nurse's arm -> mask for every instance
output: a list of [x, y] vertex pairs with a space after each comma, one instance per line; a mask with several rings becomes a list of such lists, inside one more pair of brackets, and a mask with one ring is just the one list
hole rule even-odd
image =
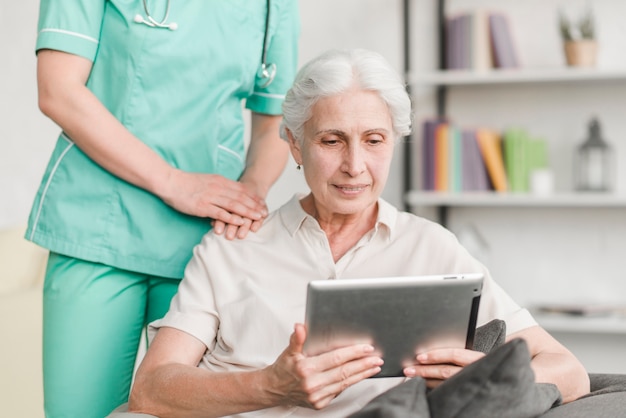
[[148, 146], [129, 132], [86, 86], [92, 66], [91, 60], [75, 55], [55, 50], [39, 50], [37, 65], [37, 79], [40, 110], [64, 130], [82, 151], [103, 168], [118, 177], [158, 196], [169, 205], [182, 212], [197, 216], [208, 217], [232, 224], [243, 224], [244, 218], [261, 219], [266, 211], [263, 199], [250, 192], [249, 188], [238, 182], [229, 180], [219, 175], [186, 173], [171, 166]]
[[280, 138], [279, 133], [280, 124], [283, 116], [267, 115], [252, 112], [251, 119], [251, 134], [250, 143], [246, 159], [246, 167], [243, 174], [240, 179], [241, 182], [251, 185], [260, 196], [266, 197], [270, 188], [282, 173], [288, 158], [289, 150], [287, 142]]
[[[240, 179], [242, 183], [250, 186], [255, 193], [265, 199], [271, 187], [279, 177], [283, 171], [288, 158], [289, 150], [287, 142], [280, 138], [279, 131], [282, 116], [266, 115], [252, 112], [251, 121], [251, 137], [246, 159], [246, 167]], [[244, 239], [249, 229], [256, 232], [262, 224], [264, 218], [257, 220], [248, 220], [242, 225], [227, 225], [219, 222], [215, 222], [215, 232], [219, 234], [225, 231], [226, 237], [230, 239], [236, 238]]]

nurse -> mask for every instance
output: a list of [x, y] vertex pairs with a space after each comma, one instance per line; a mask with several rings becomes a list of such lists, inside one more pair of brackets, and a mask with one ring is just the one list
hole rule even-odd
[[[44, 392], [46, 417], [102, 417], [127, 399], [143, 324], [164, 316], [194, 247], [211, 227], [230, 239], [241, 239], [259, 228], [267, 214], [264, 196], [283, 170], [288, 154], [287, 144], [278, 137], [283, 95], [291, 84], [297, 64], [297, 39], [300, 30], [298, 0], [186, 0], [95, 0], [42, 1], [40, 6], [37, 73], [40, 110], [62, 128], [32, 207], [26, 238], [50, 250], [44, 290]], [[243, 103], [251, 112], [249, 147], [245, 147]]]

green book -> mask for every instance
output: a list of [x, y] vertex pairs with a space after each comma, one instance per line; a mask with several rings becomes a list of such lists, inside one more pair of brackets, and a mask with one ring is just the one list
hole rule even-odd
[[503, 136], [503, 149], [505, 166], [509, 180], [509, 190], [512, 192], [527, 192], [529, 188], [528, 183], [528, 178], [529, 174], [528, 167], [528, 135], [525, 130], [518, 128], [511, 128], [506, 130]]

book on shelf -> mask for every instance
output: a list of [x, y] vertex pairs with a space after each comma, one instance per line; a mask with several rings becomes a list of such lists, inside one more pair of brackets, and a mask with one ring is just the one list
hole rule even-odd
[[546, 141], [542, 138], [534, 138], [530, 136], [528, 132], [523, 129], [517, 128], [513, 128], [505, 131], [503, 135], [504, 160], [509, 184], [509, 191], [514, 192], [528, 192], [530, 189], [530, 177], [533, 170], [547, 167], [547, 146]]
[[439, 119], [432, 119], [424, 121], [422, 128], [422, 188], [425, 190], [435, 190], [435, 133], [439, 125], [446, 122]]
[[445, 68], [453, 70], [486, 70], [492, 68], [511, 68], [520, 66], [507, 15], [499, 12], [490, 12], [480, 9], [457, 13], [446, 18], [445, 27]]
[[488, 179], [486, 169], [478, 144], [475, 130], [471, 129], [464, 129], [462, 132], [462, 174], [462, 191], [483, 191], [490, 190], [490, 183]]
[[471, 37], [472, 49], [471, 47], [472, 63], [471, 68], [475, 70], [488, 70], [494, 66], [493, 59], [493, 55], [491, 51], [490, 44], [489, 16], [486, 11], [478, 9], [472, 13], [471, 26], [472, 26]]
[[460, 69], [464, 68], [462, 53], [463, 53], [463, 45], [462, 20], [463, 16], [461, 15], [447, 17], [445, 27], [446, 38], [445, 43], [445, 67], [448, 69]]
[[457, 192], [468, 191], [483, 191], [491, 189], [484, 160], [479, 147], [475, 130], [461, 128], [444, 120], [431, 119], [424, 122], [422, 129], [422, 186], [424, 190]]
[[506, 192], [508, 189], [508, 183], [507, 176], [504, 164], [500, 135], [495, 131], [481, 128], [476, 131], [476, 135], [480, 150], [491, 182], [495, 191], [500, 192]]
[[434, 164], [435, 174], [434, 172], [435, 184], [435, 190], [440, 191], [448, 191], [449, 173], [449, 139], [449, 124], [443, 123], [437, 126], [435, 131]]
[[524, 128], [509, 128], [500, 133], [492, 129], [484, 128], [462, 128], [444, 119], [430, 119], [422, 123], [422, 190], [449, 192], [489, 191], [506, 192], [529, 192], [531, 172], [536, 169], [548, 168], [547, 143], [545, 139], [531, 136]]
[[495, 68], [516, 68], [520, 66], [516, 48], [511, 31], [508, 17], [504, 13], [494, 13], [489, 14], [489, 22], [491, 46], [494, 63]]
[[528, 184], [527, 161], [528, 157], [526, 144], [528, 139], [526, 132], [521, 129], [507, 129], [503, 135], [503, 142], [504, 162], [509, 182], [509, 190], [512, 192], [525, 192], [529, 190]]
[[463, 151], [462, 134], [460, 128], [454, 125], [449, 125], [448, 132], [448, 148], [449, 152], [448, 165], [448, 190], [452, 192], [459, 192], [463, 189], [462, 164], [462, 155]]

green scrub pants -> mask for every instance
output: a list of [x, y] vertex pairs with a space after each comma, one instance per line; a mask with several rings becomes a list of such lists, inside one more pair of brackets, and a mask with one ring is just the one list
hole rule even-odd
[[51, 253], [48, 263], [44, 285], [43, 332], [44, 404], [46, 418], [76, 417], [85, 418], [102, 418], [127, 400], [133, 375], [134, 366], [142, 330], [147, 323], [160, 318], [167, 312], [171, 299], [177, 290], [180, 280], [149, 276]]

